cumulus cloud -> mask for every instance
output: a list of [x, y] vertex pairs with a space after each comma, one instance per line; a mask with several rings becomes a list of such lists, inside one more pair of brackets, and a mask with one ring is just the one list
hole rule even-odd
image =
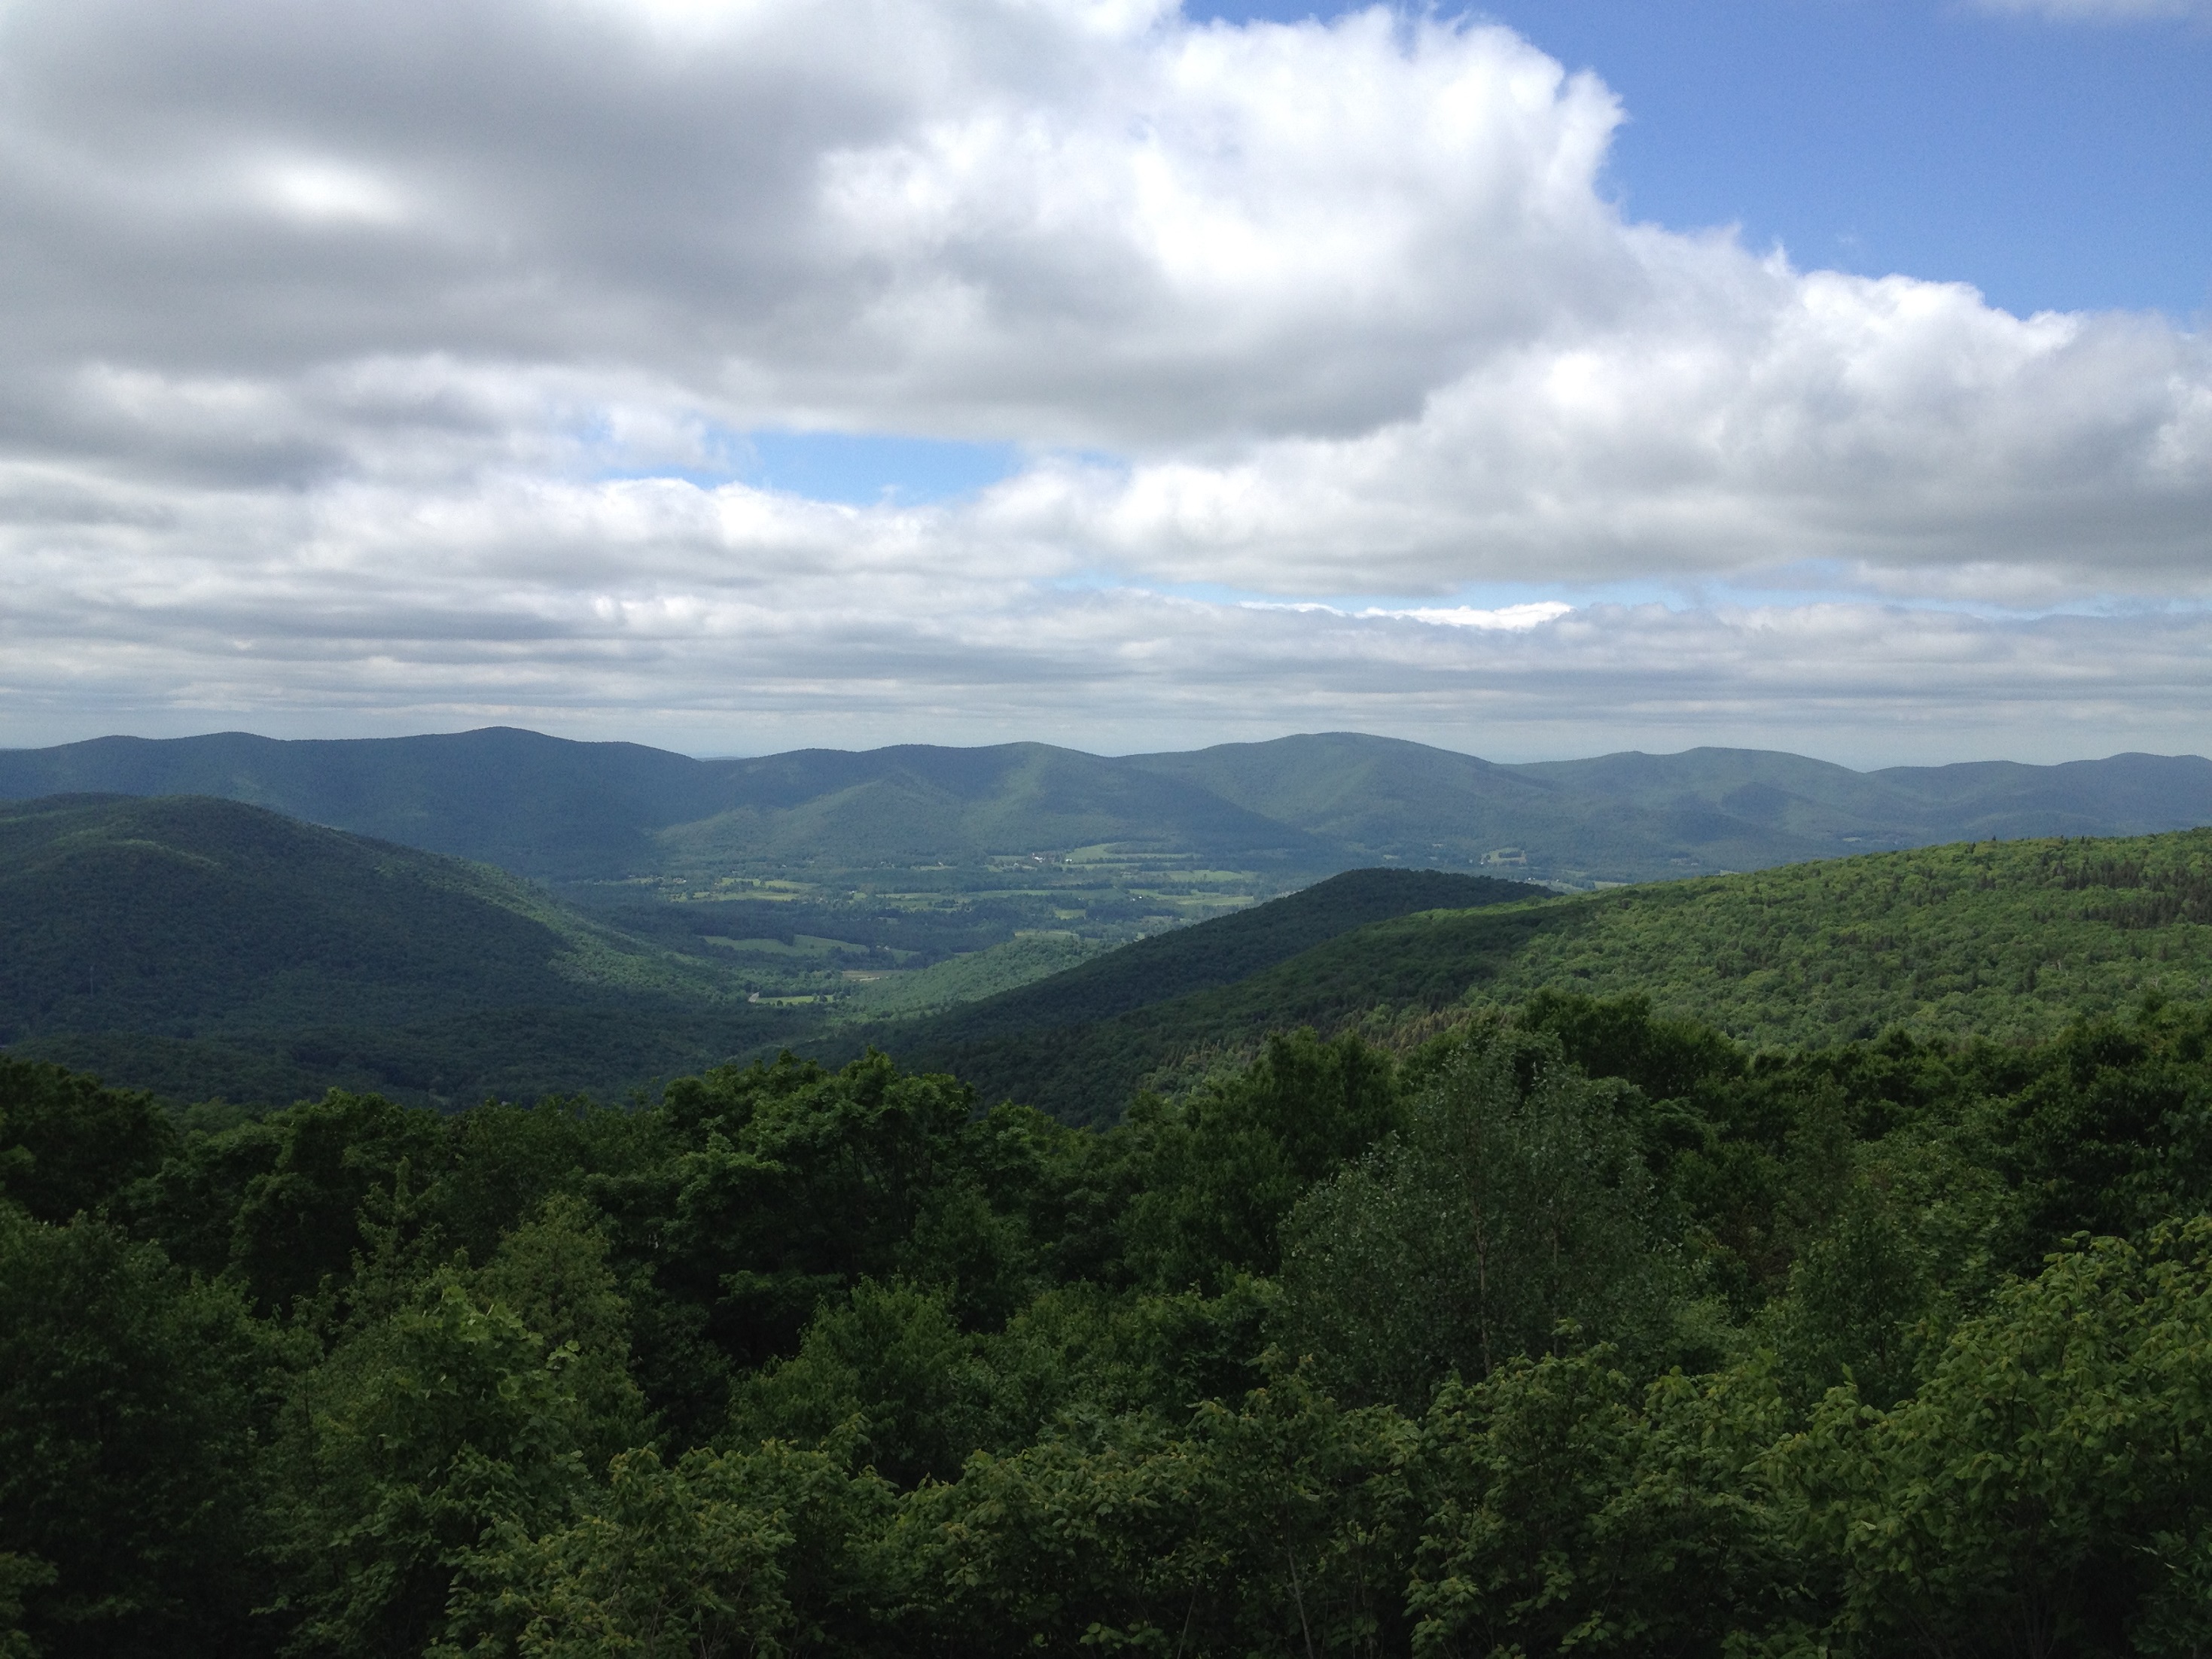
[[2212, 618], [2200, 613], [2000, 618], [1854, 602], [1677, 610], [1655, 604], [1346, 610], [1207, 600], [1134, 588], [1066, 584], [1049, 565], [1005, 568], [995, 547], [947, 560], [938, 550], [958, 539], [941, 508], [895, 514], [819, 506], [746, 489], [641, 481], [477, 499], [330, 495], [261, 526], [252, 581], [231, 574], [232, 546], [210, 543], [151, 580], [125, 525], [46, 570], [44, 588], [0, 616], [8, 717], [20, 726], [62, 708], [149, 726], [146, 686], [166, 689], [150, 729], [402, 730], [508, 721], [588, 735], [643, 734], [700, 750], [1030, 737], [1117, 750], [1334, 727], [1382, 731], [1505, 758], [1712, 741], [1785, 746], [1869, 763], [2002, 751], [2026, 758], [2195, 745], [2212, 708]]
[[[1504, 29], [1373, 9], [1325, 24], [1199, 25], [1146, 0], [447, 0], [443, 3], [11, 0], [0, 16], [0, 556], [15, 736], [175, 710], [443, 723], [492, 715], [734, 733], [994, 731], [1023, 718], [1141, 734], [1246, 720], [1461, 731], [1470, 711], [1525, 733], [1646, 716], [1668, 731], [1753, 720], [1901, 732], [1908, 707], [2042, 711], [2062, 685], [2114, 719], [2197, 720], [2202, 700], [2165, 667], [2203, 646], [2186, 618], [1976, 619], [1903, 604], [2008, 609], [2212, 596], [2212, 347], [2157, 317], [2006, 314], [1966, 286], [1804, 270], [1729, 237], [1626, 222], [1599, 183], [1620, 106]], [[1018, 473], [969, 501], [850, 508], [710, 480], [763, 428], [904, 434], [1020, 446]], [[1811, 566], [1852, 603], [1774, 610], [1607, 610], [1585, 590], [1627, 580], [1770, 585]], [[1467, 596], [1502, 582], [1556, 593], [1505, 605]]]
[[2203, 0], [1976, 0], [1979, 9], [1996, 13], [2038, 15], [2058, 20], [2097, 22], [2122, 22], [2159, 18], [2200, 17], [2212, 15], [2212, 8]]
[[1611, 216], [1589, 187], [1617, 114], [1612, 98], [1501, 30], [1408, 24], [1379, 9], [1324, 27], [1194, 28], [1154, 9], [875, 1], [855, 9], [799, 1], [685, 9], [480, 0], [400, 9], [345, 0], [307, 10], [249, 0], [182, 12], [135, 0], [65, 7], [32, 1], [1, 21], [13, 81], [5, 188], [15, 222], [41, 224], [40, 254], [7, 294], [21, 333], [185, 371], [251, 362], [281, 373], [359, 353], [445, 352], [490, 359], [651, 365], [685, 393], [756, 418], [902, 425], [1120, 447], [1273, 431], [1347, 432], [1417, 408], [1440, 368], [1540, 326], [1570, 290], [1601, 307], [1619, 263]]
[[994, 503], [1011, 526], [1078, 543], [1138, 568], [1206, 567], [1223, 580], [1324, 590], [1382, 582], [1406, 592], [1525, 574], [1596, 581], [1655, 571], [1734, 573], [1808, 558], [1856, 561], [1876, 573], [2033, 568], [2070, 591], [2204, 592], [2212, 564], [2212, 355], [2203, 340], [2140, 317], [2008, 316], [1959, 286], [1796, 271], [1723, 245], [1698, 248], [1648, 234], [1627, 239], [1671, 256], [1646, 309], [1612, 327], [1504, 349], [1431, 392], [1420, 415], [1346, 438], [1271, 438], [1230, 460], [1147, 459], [1126, 472], [1041, 468]]

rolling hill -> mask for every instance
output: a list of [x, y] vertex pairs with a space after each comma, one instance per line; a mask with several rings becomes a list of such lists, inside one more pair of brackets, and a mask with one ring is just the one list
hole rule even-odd
[[1540, 897], [1543, 890], [1525, 884], [1431, 871], [1371, 868], [1345, 872], [1265, 904], [1135, 942], [1054, 975], [959, 1007], [899, 1035], [904, 1042], [948, 1053], [988, 1039], [1012, 1036], [1029, 1036], [1115, 1018], [1150, 1006], [1235, 984], [1338, 936], [1374, 922], [1420, 911], [1464, 909]]
[[[745, 1005], [720, 964], [624, 935], [495, 869], [308, 824], [259, 807], [202, 797], [78, 796], [0, 805], [0, 1038], [16, 1054], [62, 1059], [184, 1097], [201, 1093], [283, 1100], [336, 1083], [380, 1087], [408, 1097], [466, 1097], [489, 1087], [532, 1093], [631, 1081], [711, 1061], [792, 1020]], [[575, 1026], [598, 1024], [588, 1065]]]
[[235, 733], [161, 741], [116, 737], [40, 750], [0, 751], [0, 799], [85, 791], [143, 795], [191, 793], [248, 801], [307, 820], [565, 884], [981, 863], [1110, 848], [1236, 871], [1271, 872], [1275, 887], [1376, 863], [1484, 871], [1577, 885], [1659, 879], [1969, 838], [2154, 833], [2212, 823], [2212, 761], [2131, 754], [2050, 767], [1990, 763], [1863, 772], [1783, 753], [1714, 749], [1509, 766], [1403, 741], [1340, 732], [1111, 759], [1034, 743], [967, 749], [910, 745], [863, 751], [806, 750], [757, 758], [700, 760], [630, 744], [575, 743], [507, 728], [437, 736], [291, 743]]
[[[52, 1059], [173, 1097], [279, 1103], [339, 1084], [435, 1103], [582, 1091], [609, 1095], [818, 1030], [830, 1010], [747, 1002], [744, 957], [673, 932], [647, 939], [618, 930], [497, 869], [306, 823], [258, 806], [203, 797], [64, 796], [0, 805], [0, 1043], [21, 1057]], [[1485, 878], [1382, 869], [1339, 876], [1291, 897], [1083, 963], [1042, 1004], [1016, 989], [939, 1017], [969, 1036], [1076, 1023], [1241, 978], [1346, 929], [1409, 909], [1496, 902], [1536, 890]], [[932, 979], [971, 998], [1083, 957], [1085, 949], [1066, 935], [1023, 940], [866, 987], [914, 996]]]
[[1194, 786], [1075, 751], [1028, 743], [969, 750], [909, 745], [869, 751], [802, 750], [755, 759], [701, 760], [624, 743], [574, 743], [507, 728], [389, 739], [283, 741], [236, 732], [182, 739], [104, 738], [46, 750], [0, 751], [0, 799], [70, 792], [209, 795], [251, 802], [304, 819], [554, 880], [614, 877], [659, 871], [963, 860], [1114, 842], [1315, 867], [1337, 857], [1336, 848]]
[[[1410, 1016], [1457, 1006], [1468, 988], [1505, 972], [1516, 951], [1571, 913], [1572, 899], [1553, 898], [1406, 915], [1370, 923], [1232, 981], [1139, 1006], [1114, 1017], [1042, 1028], [989, 1030], [996, 1020], [949, 1018], [868, 1034], [905, 1065], [957, 1074], [986, 1100], [1016, 1099], [1067, 1121], [1104, 1125], [1115, 1121], [1139, 1087], [1178, 1088], [1219, 1061], [1242, 1061], [1267, 1032], [1310, 1026], [1327, 1033], [1363, 1024], [1384, 1034]], [[841, 1059], [849, 1046], [833, 1036], [795, 1041], [798, 1050]], [[1011, 994], [1042, 1005], [1054, 996], [1065, 975]]]
[[1230, 801], [1202, 786], [1073, 750], [1023, 742], [972, 750], [906, 745], [860, 753], [811, 750], [752, 760], [703, 762], [730, 805], [712, 817], [664, 828], [654, 837], [663, 861], [674, 868], [714, 870], [755, 866], [908, 864], [1111, 845], [1135, 850], [1200, 854], [1240, 869], [1273, 865], [1303, 871], [1337, 866], [1344, 851], [1329, 840]]
[[1529, 936], [1498, 969], [1470, 988], [1469, 1006], [1505, 1006], [1547, 986], [1601, 994], [1647, 994], [1663, 1012], [1692, 1015], [1754, 1045], [1818, 1046], [1869, 1036], [1893, 1026], [1936, 1037], [2025, 1041], [2051, 1036], [2074, 1018], [2118, 1012], [2148, 994], [2178, 1000], [2212, 998], [2212, 830], [2129, 838], [1967, 842], [1567, 899], [1554, 923]]
[[[1119, 952], [998, 1000], [1038, 1015], [1026, 1030], [984, 1005], [875, 1038], [902, 1059], [957, 1071], [988, 1098], [1016, 1097], [1076, 1121], [1110, 1121], [1147, 1081], [1187, 1081], [1211, 1062], [1247, 1055], [1267, 1031], [1298, 1026], [1417, 1035], [1454, 1012], [1508, 1008], [1543, 989], [1649, 997], [1661, 1014], [1696, 1018], [1753, 1046], [1819, 1046], [1869, 1037], [1893, 1027], [1933, 1037], [2024, 1042], [2050, 1036], [2076, 1018], [2118, 1012], [2148, 995], [2179, 1000], [2212, 998], [2212, 830], [2122, 839], [1984, 842], [1829, 860], [1745, 874], [1395, 916], [1352, 929], [1236, 979], [1118, 1012], [1048, 1024], [1054, 1010], [1084, 1007], [1089, 979], [1113, 968]], [[1204, 929], [1192, 928], [1153, 943], [1157, 979], [1172, 983], [1178, 948], [1203, 949]]]
[[473, 859], [536, 877], [627, 870], [653, 858], [648, 828], [708, 816], [721, 805], [698, 763], [683, 756], [628, 744], [577, 744], [520, 731], [495, 728], [457, 735], [379, 740], [276, 740], [237, 732], [161, 741], [114, 736], [44, 750], [0, 751], [0, 799], [27, 799], [65, 793], [209, 796], [261, 805], [297, 818], [425, 850]]
[[1957, 841], [2155, 833], [2212, 823], [2212, 763], [2197, 757], [2133, 754], [2046, 766], [1990, 761], [1930, 768], [1894, 768], [1863, 774], [1792, 756], [1742, 750], [1699, 749], [1665, 757], [1630, 754], [1524, 766], [1520, 772], [1645, 812], [1674, 814], [1681, 834], [1743, 835], [1747, 827], [1837, 848], [1865, 850]]
[[[603, 1095], [787, 1043], [836, 1060], [872, 1041], [915, 1065], [956, 1072], [988, 1098], [1019, 1097], [1074, 1121], [1109, 1121], [1146, 1079], [1185, 1079], [1285, 1026], [1407, 1033], [1465, 1010], [1508, 1006], [1546, 988], [1648, 995], [1662, 1012], [1692, 1016], [1755, 1045], [1834, 1043], [1899, 1025], [1929, 1035], [2030, 1040], [2148, 994], [2212, 996], [2212, 830], [2109, 840], [1979, 841], [1566, 896], [1467, 873], [1384, 868], [1344, 872], [1279, 899], [1098, 954], [1068, 935], [1037, 935], [1006, 962], [972, 955], [930, 970], [945, 981], [845, 974], [868, 987], [842, 1010], [745, 1000], [744, 954], [676, 929], [641, 937], [490, 867], [305, 823], [258, 806], [202, 797], [76, 796], [0, 805], [0, 1043], [179, 1097], [284, 1100], [338, 1083], [431, 1103], [587, 1091]], [[2001, 771], [1983, 780], [1995, 816], [2022, 781]], [[1741, 769], [1715, 762], [1707, 788], [1741, 791]], [[896, 1019], [890, 1012], [963, 994], [980, 999]], [[1073, 958], [1066, 972], [998, 988]]]

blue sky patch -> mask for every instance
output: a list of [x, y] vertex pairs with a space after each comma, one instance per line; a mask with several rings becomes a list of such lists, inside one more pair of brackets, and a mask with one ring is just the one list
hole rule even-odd
[[874, 434], [768, 432], [750, 434], [750, 455], [737, 473], [746, 483], [820, 500], [860, 506], [890, 503], [912, 505], [969, 495], [1012, 475], [1024, 464], [1021, 451], [1012, 444], [966, 442]]
[[[1754, 251], [1781, 242], [1797, 266], [1967, 282], [2008, 311], [2157, 309], [2185, 321], [2212, 305], [2212, 26], [2185, 18], [2142, 16], [2103, 21], [1990, 12], [1954, 0], [1501, 0], [1475, 13], [1504, 22], [1572, 70], [1592, 69], [1622, 100], [1628, 120], [1615, 139], [1607, 182], [1631, 218], [1681, 230], [1735, 223]], [[1193, 1], [1188, 15], [1291, 20], [1341, 13], [1342, 5]]]

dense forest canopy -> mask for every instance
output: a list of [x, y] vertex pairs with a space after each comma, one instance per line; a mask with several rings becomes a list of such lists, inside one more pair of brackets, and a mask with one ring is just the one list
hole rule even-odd
[[[1472, 1010], [1508, 1011], [1553, 987], [1602, 997], [1646, 996], [1659, 1013], [1708, 1023], [1749, 1046], [1824, 1047], [1899, 1028], [1925, 1039], [2047, 1040], [2077, 1021], [2122, 1015], [2148, 994], [2188, 1000], [2212, 996], [2212, 832], [2195, 830], [2112, 841], [1986, 842], [1824, 861], [1731, 876], [1534, 899], [1504, 882], [1481, 901], [1371, 921], [1245, 975], [1118, 1012], [1090, 994], [1089, 980], [1133, 958], [1121, 953], [966, 1010], [866, 1030], [887, 1050], [960, 1075], [988, 1097], [1018, 1097], [1069, 1121], [1112, 1122], [1137, 1088], [1180, 1088], [1207, 1064], [1252, 1056], [1267, 1031], [1305, 1024], [1327, 1031], [1357, 1029], [1397, 1048]], [[1146, 947], [1195, 955], [1205, 939], [1291, 909], [1304, 894], [1158, 939]], [[793, 1046], [841, 1061], [853, 1053], [804, 1036]]]
[[2036, 1042], [1885, 1036], [1760, 1054], [1641, 1000], [1540, 992], [1401, 1048], [1296, 1032], [1173, 1097], [1139, 1097], [1113, 1128], [1074, 1128], [871, 1054], [835, 1071], [793, 1059], [706, 1072], [624, 1110], [563, 1099], [439, 1114], [343, 1091], [264, 1115], [210, 1103], [179, 1112], [51, 1066], [0, 1058], [0, 1650], [10, 1654], [2192, 1654], [2212, 1631], [2212, 1007], [2150, 997]]

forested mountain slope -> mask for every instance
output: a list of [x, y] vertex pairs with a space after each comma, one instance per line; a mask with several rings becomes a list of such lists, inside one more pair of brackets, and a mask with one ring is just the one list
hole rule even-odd
[[1402, 916], [1359, 927], [1234, 982], [1138, 1008], [1117, 1017], [1047, 1030], [940, 1036], [934, 1027], [878, 1035], [905, 1064], [956, 1073], [988, 1100], [1012, 1099], [1076, 1123], [1112, 1124], [1141, 1088], [1187, 1089], [1218, 1065], [1240, 1063], [1270, 1034], [1310, 1026], [1325, 1033], [1358, 1028], [1379, 1035], [1415, 1016], [1456, 1007], [1468, 988], [1506, 971], [1518, 950], [1574, 913], [1572, 899], [1558, 898]]
[[0, 751], [0, 798], [82, 791], [145, 794], [198, 793], [246, 800], [313, 821], [555, 879], [767, 865], [963, 860], [1113, 842], [1323, 866], [1339, 857], [1336, 848], [1202, 790], [1095, 757], [1034, 743], [963, 750], [912, 744], [858, 753], [811, 749], [753, 759], [701, 760], [629, 744], [577, 743], [505, 727], [459, 734], [288, 743], [237, 732], [183, 739], [105, 738], [43, 750]]
[[[1184, 753], [1132, 757], [1128, 763], [1204, 787], [1237, 803], [1376, 859], [1462, 867], [1500, 864], [1511, 872], [1584, 878], [1647, 879], [1725, 867], [1746, 867], [1830, 854], [1841, 849], [1832, 839], [1705, 811], [1686, 819], [1674, 801], [1627, 802], [1550, 778], [1534, 769], [1502, 765], [1408, 742], [1332, 732]], [[1818, 769], [1821, 764], [1776, 755], [1760, 758]]]
[[[715, 1057], [772, 1022], [742, 1006], [720, 965], [623, 935], [498, 870], [314, 826], [260, 808], [209, 798], [60, 797], [0, 805], [0, 1039], [19, 1051], [96, 1059], [118, 1080], [236, 1096], [240, 1076], [264, 1099], [351, 1079], [410, 1094], [462, 1092], [473, 1067], [500, 1054], [529, 1069], [548, 1058], [544, 1028], [561, 1013], [625, 1011], [635, 1030], [629, 1042], [599, 1040], [614, 1060], [657, 1019], [726, 1027], [715, 1047], [681, 1046], [665, 1071]], [[603, 1063], [556, 1087], [612, 1080]], [[514, 1066], [494, 1060], [493, 1075], [513, 1078]], [[439, 1090], [439, 1040], [448, 1044]]]
[[[2135, 838], [1969, 843], [1391, 920], [1358, 928], [1236, 981], [1079, 1025], [1029, 1031], [923, 1027], [891, 1042], [896, 1053], [967, 1076], [987, 1097], [1026, 1100], [1079, 1121], [1109, 1121], [1146, 1078], [1188, 1079], [1209, 1060], [1250, 1054], [1265, 1032], [1303, 1025], [1383, 1032], [1457, 1008], [1508, 1007], [1544, 991], [1646, 996], [1662, 1014], [1700, 1020], [1753, 1046], [1819, 1044], [1869, 1037], [1893, 1027], [1941, 1038], [2042, 1039], [2081, 1018], [2112, 1014], [2151, 996], [2179, 999], [2212, 996], [2212, 830]], [[1046, 1006], [1056, 981], [1018, 994]]]
[[1863, 1037], [1895, 1025], [1929, 1036], [2022, 1040], [2051, 1036], [2075, 1019], [2118, 1012], [2148, 994], [2178, 999], [2212, 995], [2212, 831], [2127, 838], [1970, 842], [1576, 897], [1472, 992], [1474, 1003], [1505, 1004], [1547, 986], [1607, 994], [1634, 989], [1668, 1011], [1696, 1017], [1753, 1044], [1809, 1045]]
[[1545, 896], [1525, 884], [1432, 871], [1382, 868], [1347, 872], [1259, 906], [1127, 945], [1097, 959], [935, 1018], [920, 1032], [902, 1032], [902, 1039], [935, 1047], [1012, 1033], [1034, 1033], [1109, 1018], [1146, 1006], [1237, 982], [1328, 940], [1372, 922], [1419, 911], [1463, 909]]
[[2046, 766], [1980, 763], [1866, 772], [1775, 751], [1700, 748], [1670, 755], [1622, 753], [1583, 760], [1502, 765], [1395, 740], [1334, 732], [1130, 758], [1128, 763], [1196, 783], [1255, 811], [1367, 851], [1450, 865], [1503, 848], [1528, 856], [1532, 871], [1583, 870], [1609, 879], [1653, 878], [1964, 839], [2148, 833], [2212, 823], [2212, 760], [2134, 755]]
[[2102, 841], [1981, 842], [1585, 894], [1530, 899], [1527, 886], [1444, 872], [1351, 872], [1270, 903], [1142, 940], [1034, 983], [919, 1018], [824, 1029], [834, 1007], [745, 1002], [749, 957], [721, 941], [623, 933], [504, 873], [206, 798], [76, 798], [0, 807], [0, 1042], [181, 1097], [200, 1091], [283, 1100], [340, 1081], [424, 1100], [627, 1088], [730, 1055], [789, 1042], [836, 1057], [872, 1040], [910, 1062], [959, 1072], [989, 1097], [1018, 1097], [1073, 1121], [1110, 1121], [1144, 1080], [1194, 1077], [1213, 1058], [1248, 1054], [1266, 1031], [1304, 1025], [1380, 1030], [1463, 1006], [1507, 1006], [1547, 988], [1647, 996], [1665, 1013], [1702, 1019], [1751, 1044], [1832, 1042], [1896, 1026], [1938, 1036], [2036, 1038], [2141, 997], [2212, 994], [2212, 830]]
[[1626, 754], [1518, 767], [1521, 774], [1638, 809], [1681, 815], [1679, 827], [1689, 831], [1701, 813], [1717, 815], [1714, 828], [1743, 826], [1862, 850], [1952, 841], [2154, 833], [2212, 823], [2212, 763], [2199, 757], [2132, 754], [2045, 766], [1994, 762], [1858, 771], [1769, 751], [1703, 748], [1668, 756]]
[[703, 762], [728, 805], [715, 816], [665, 830], [658, 838], [664, 859], [679, 867], [709, 869], [757, 864], [976, 861], [994, 854], [1048, 853], [1100, 845], [1200, 854], [1243, 869], [1267, 864], [1307, 871], [1342, 866], [1343, 848], [1200, 787], [1103, 758], [1042, 744], [1018, 743], [973, 749], [908, 745], [867, 751], [806, 750], [754, 759]]
[[1972, 837], [2141, 833], [2212, 823], [2212, 761], [2132, 755], [2045, 768], [1996, 763], [1861, 773], [1795, 756], [1724, 749], [1507, 766], [1401, 740], [1340, 732], [1115, 759], [1032, 743], [969, 749], [910, 745], [856, 752], [811, 749], [757, 758], [700, 760], [629, 744], [583, 744], [496, 727], [445, 736], [287, 743], [238, 733], [159, 741], [114, 737], [40, 750], [0, 751], [0, 799], [70, 791], [208, 794], [253, 802], [312, 821], [566, 883], [954, 864], [1107, 848], [1172, 856], [1222, 868], [1310, 877], [1367, 865], [1478, 869], [1576, 883], [1646, 880]]
[[627, 870], [653, 859], [648, 829], [707, 816], [722, 805], [710, 773], [688, 757], [629, 744], [580, 744], [505, 727], [465, 733], [385, 739], [275, 740], [238, 732], [161, 741], [116, 736], [39, 750], [0, 751], [0, 797], [22, 799], [68, 792], [210, 796], [247, 802], [316, 823], [540, 876]]

